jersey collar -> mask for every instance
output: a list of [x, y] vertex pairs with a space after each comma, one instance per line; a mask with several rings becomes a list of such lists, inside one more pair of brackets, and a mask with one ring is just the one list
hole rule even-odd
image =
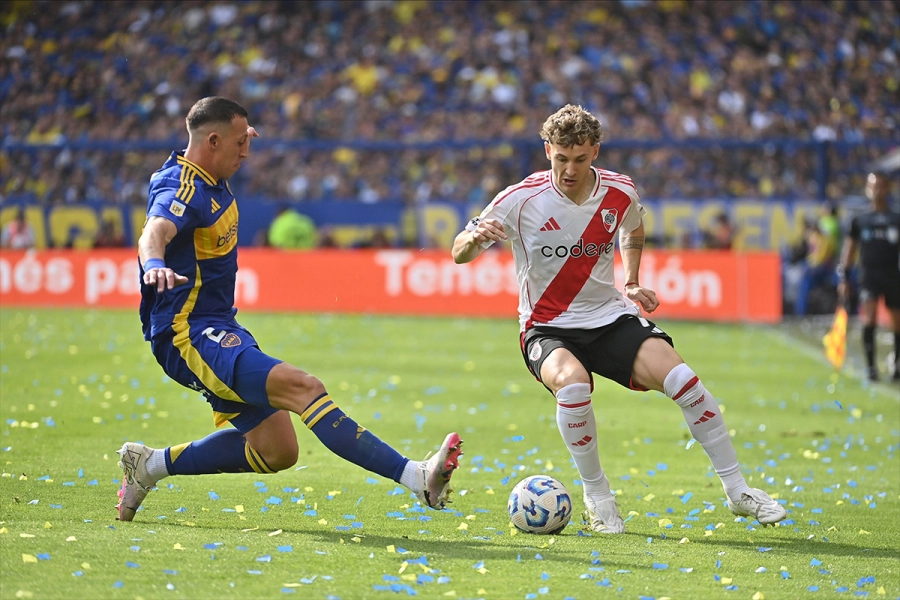
[[195, 170], [197, 173], [208, 185], [215, 186], [219, 185], [218, 182], [201, 167], [195, 163], [189, 160], [184, 157], [183, 151], [175, 153], [176, 158], [178, 165], [188, 166]]

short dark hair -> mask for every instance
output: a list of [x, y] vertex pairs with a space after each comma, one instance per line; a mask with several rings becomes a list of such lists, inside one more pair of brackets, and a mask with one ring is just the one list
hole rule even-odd
[[195, 131], [204, 125], [211, 123], [225, 123], [229, 124], [236, 116], [247, 117], [248, 113], [241, 105], [234, 101], [224, 97], [215, 96], [201, 99], [192, 106], [186, 118], [188, 131]]

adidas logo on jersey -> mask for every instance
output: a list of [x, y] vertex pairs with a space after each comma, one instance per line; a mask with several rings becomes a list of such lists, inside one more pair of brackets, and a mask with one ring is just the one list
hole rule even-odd
[[544, 225], [544, 226], [540, 228], [540, 231], [557, 231], [561, 229], [560, 225], [556, 221], [552, 216]]
[[211, 201], [211, 212], [213, 213], [217, 212], [221, 208], [219, 204], [213, 199]]

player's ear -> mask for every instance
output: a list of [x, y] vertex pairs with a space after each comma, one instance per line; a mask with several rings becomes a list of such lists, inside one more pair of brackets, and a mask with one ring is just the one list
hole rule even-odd
[[599, 149], [600, 145], [599, 143], [595, 145], [594, 145], [591, 159], [592, 161], [597, 159], [599, 153]]
[[551, 149], [550, 144], [546, 141], [544, 141], [545, 156], [549, 161], [551, 158]]
[[220, 136], [215, 132], [211, 132], [207, 137], [207, 143], [210, 149], [215, 149], [218, 145]]

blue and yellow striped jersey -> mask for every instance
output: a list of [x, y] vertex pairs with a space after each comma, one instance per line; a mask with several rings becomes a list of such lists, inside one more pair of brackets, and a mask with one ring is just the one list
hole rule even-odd
[[173, 152], [164, 165], [152, 175], [149, 186], [148, 219], [155, 216], [167, 218], [176, 225], [178, 232], [166, 249], [165, 258], [166, 266], [189, 278], [189, 283], [158, 294], [155, 289], [143, 284], [143, 268], [140, 269], [142, 299], [140, 309], [144, 337], [148, 340], [164, 331], [177, 332], [191, 321], [218, 322], [233, 320], [235, 313], [234, 298], [237, 267], [238, 209], [237, 202], [225, 180], [216, 181], [200, 167], [185, 158], [182, 152]]

